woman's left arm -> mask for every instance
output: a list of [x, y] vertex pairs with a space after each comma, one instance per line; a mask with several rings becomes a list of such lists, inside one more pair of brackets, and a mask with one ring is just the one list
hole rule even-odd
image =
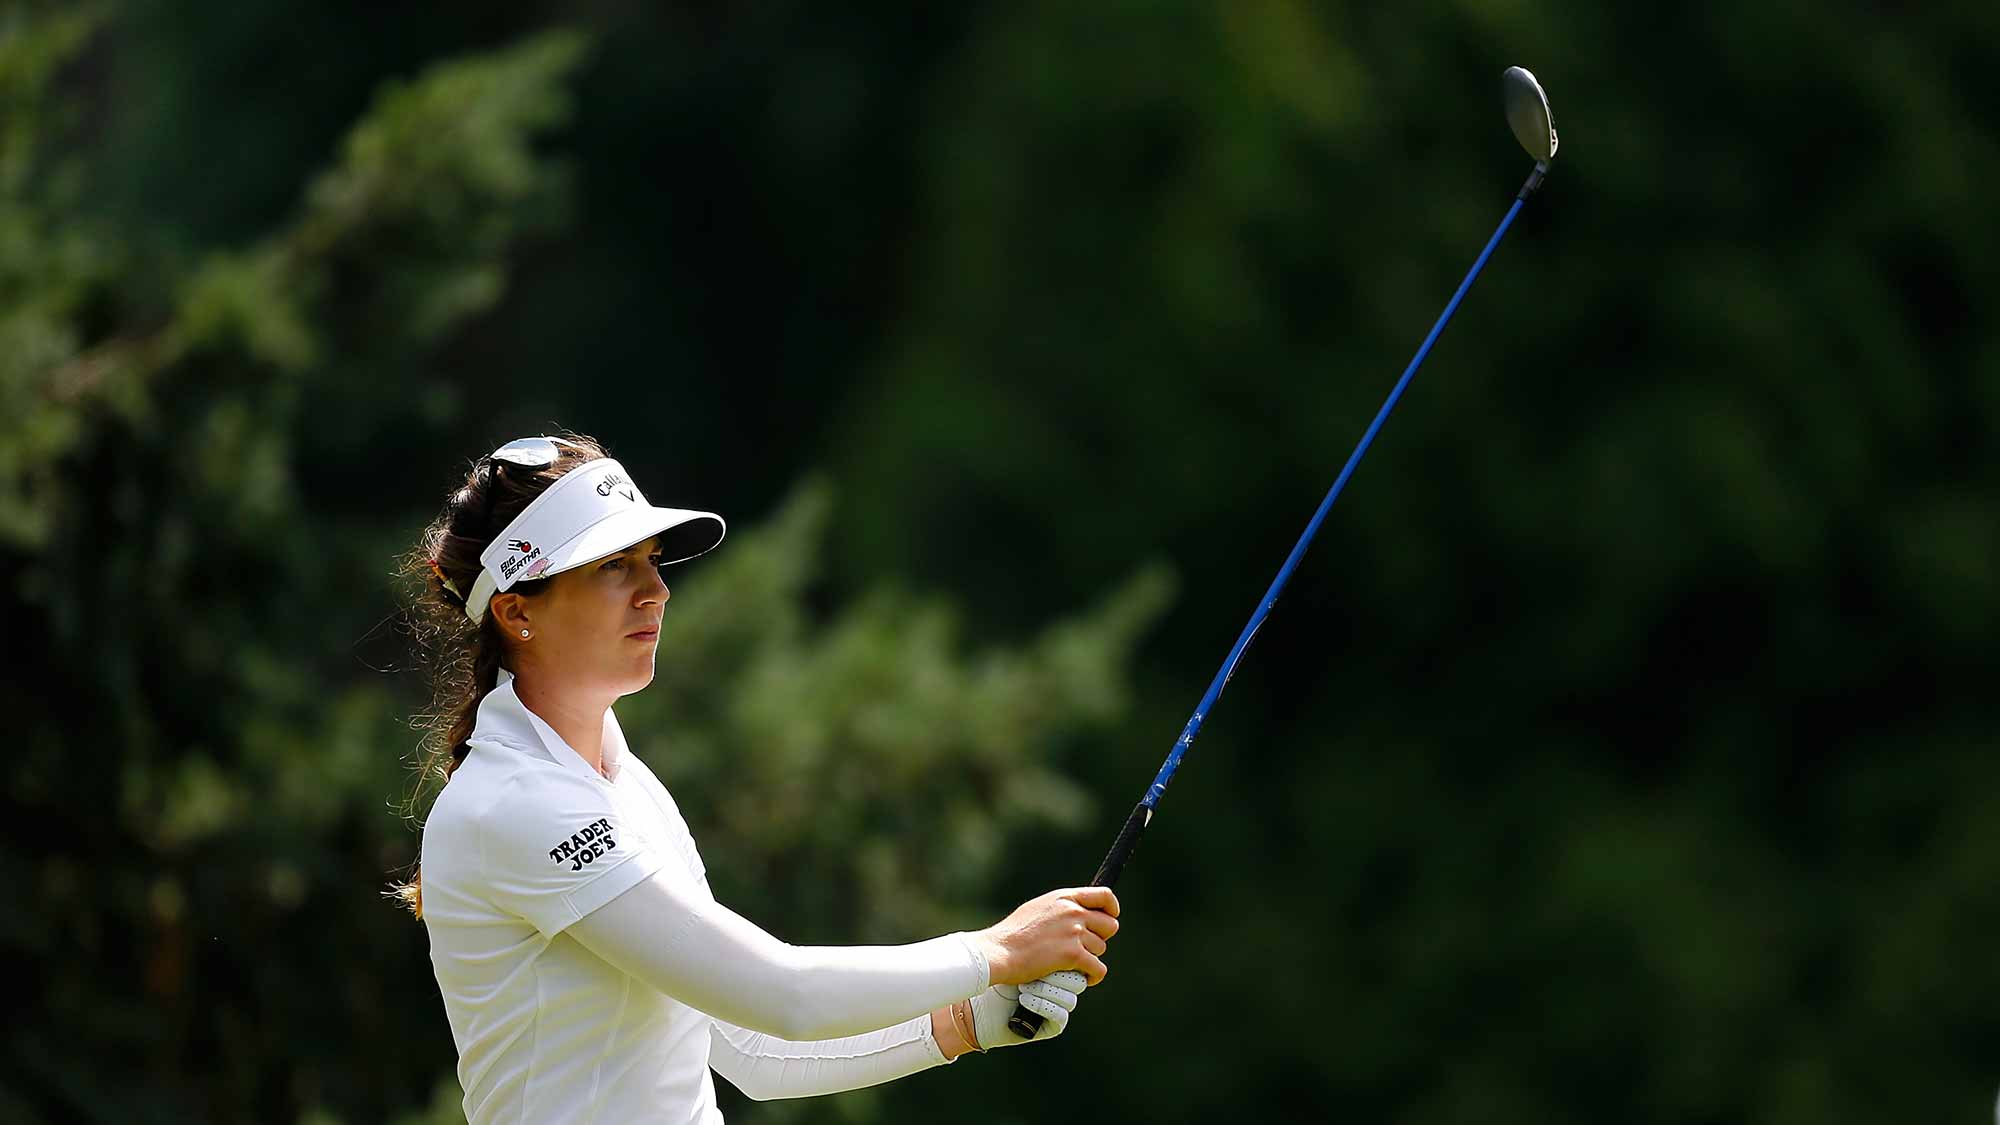
[[710, 1066], [748, 1097], [760, 1101], [823, 1095], [876, 1085], [952, 1061], [955, 1056], [969, 1049], [945, 1016], [942, 1024], [937, 1021], [946, 1008], [886, 1028], [846, 1037], [808, 1041], [792, 1041], [746, 1029], [717, 1018], [711, 1018]]
[[[1085, 985], [1081, 974], [1066, 973], [1019, 988], [995, 985], [968, 1002], [947, 1006], [888, 1028], [846, 1037], [798, 1042], [756, 1032], [712, 1017], [710, 1065], [746, 1095], [758, 1101], [822, 1095], [873, 1086], [951, 1061], [965, 1052], [1025, 1043], [1004, 1023], [1020, 1001], [1045, 1018], [1036, 1040], [1061, 1035]], [[962, 1031], [970, 1029], [978, 1041], [968, 1041]]]

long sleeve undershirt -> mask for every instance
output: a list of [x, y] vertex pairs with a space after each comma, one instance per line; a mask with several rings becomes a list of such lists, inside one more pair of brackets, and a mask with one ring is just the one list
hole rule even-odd
[[877, 1085], [947, 1062], [931, 1034], [929, 1013], [893, 1026], [848, 1037], [801, 1042], [786, 1040], [749, 1030], [716, 1018], [711, 1025], [710, 1066], [744, 1094], [756, 1101], [823, 1095]]
[[[779, 940], [717, 902], [702, 888], [661, 870], [569, 926], [569, 932], [588, 949], [618, 969], [677, 1000], [741, 1030], [801, 1044], [889, 1032], [941, 1006], [983, 991], [989, 984], [986, 958], [964, 934], [952, 934], [903, 946], [794, 946]], [[864, 1045], [852, 1042], [840, 1050], [861, 1051]]]

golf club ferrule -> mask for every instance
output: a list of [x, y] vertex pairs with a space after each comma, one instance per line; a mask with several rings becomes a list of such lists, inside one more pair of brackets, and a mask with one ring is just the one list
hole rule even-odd
[[1548, 160], [1537, 161], [1532, 172], [1517, 193], [1517, 199], [1525, 201], [1540, 187], [1549, 168]]

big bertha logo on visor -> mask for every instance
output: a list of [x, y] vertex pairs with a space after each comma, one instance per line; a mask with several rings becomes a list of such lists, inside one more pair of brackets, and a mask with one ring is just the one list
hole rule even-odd
[[509, 553], [500, 560], [500, 570], [503, 578], [511, 580], [523, 567], [542, 558], [542, 550], [527, 540], [510, 540], [507, 545]]

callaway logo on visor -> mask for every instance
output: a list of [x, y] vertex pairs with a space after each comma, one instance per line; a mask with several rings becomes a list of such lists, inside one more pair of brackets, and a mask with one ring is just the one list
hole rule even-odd
[[524, 553], [530, 553], [532, 550], [532, 545], [528, 542], [524, 540], [511, 540], [508, 544], [508, 549]]
[[[616, 473], [610, 473], [595, 487], [598, 495], [608, 497], [617, 486], [626, 483], [625, 478]], [[627, 501], [636, 501], [636, 492], [630, 488], [619, 492]]]

